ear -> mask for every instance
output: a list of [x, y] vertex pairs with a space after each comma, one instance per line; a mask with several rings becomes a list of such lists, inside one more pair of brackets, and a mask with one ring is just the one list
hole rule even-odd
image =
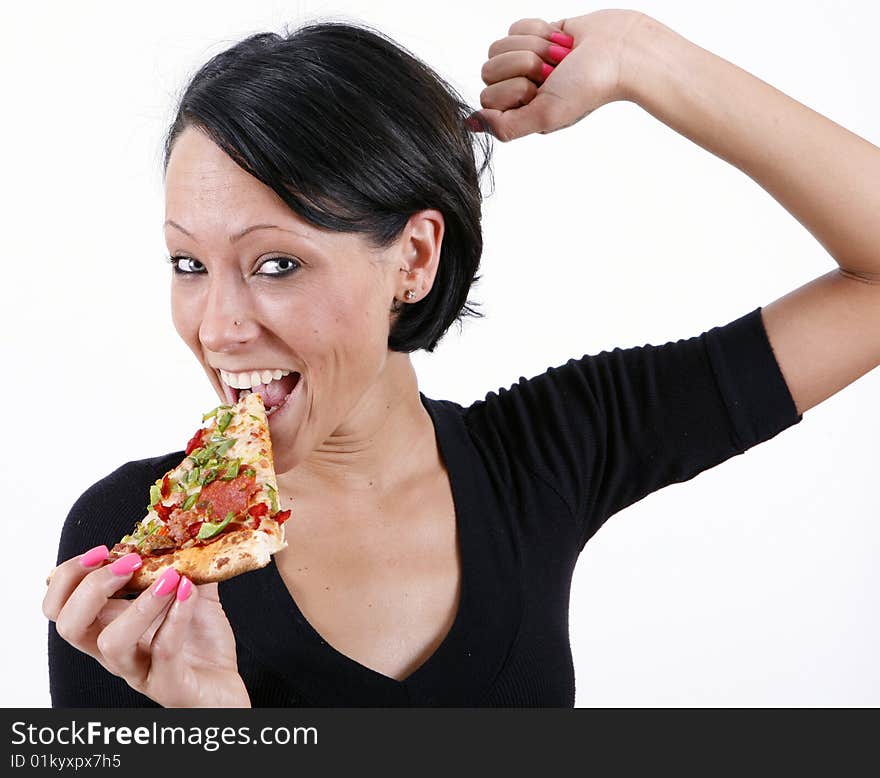
[[[445, 223], [442, 213], [435, 209], [425, 209], [411, 216], [400, 241], [398, 260], [398, 277], [395, 287], [395, 297], [402, 302], [412, 304], [424, 299], [431, 290], [438, 269]], [[411, 289], [416, 295], [408, 300], [404, 294]]]

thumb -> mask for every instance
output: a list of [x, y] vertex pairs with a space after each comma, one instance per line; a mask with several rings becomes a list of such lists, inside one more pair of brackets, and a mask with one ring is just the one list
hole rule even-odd
[[199, 596], [204, 599], [219, 602], [218, 582], [212, 582], [210, 583], [202, 584], [198, 585]]
[[488, 129], [495, 137], [503, 142], [510, 141], [537, 132], [549, 131], [553, 129], [550, 118], [552, 99], [548, 94], [540, 92], [529, 102], [525, 105], [503, 111], [495, 109], [484, 109], [471, 116], [471, 120], [475, 118], [482, 124], [488, 125]]

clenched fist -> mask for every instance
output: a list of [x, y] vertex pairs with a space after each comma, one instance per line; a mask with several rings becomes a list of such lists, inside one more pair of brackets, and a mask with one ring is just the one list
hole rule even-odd
[[512, 24], [506, 37], [496, 41], [489, 47], [488, 60], [483, 66], [481, 76], [487, 87], [480, 95], [482, 110], [471, 116], [470, 127], [477, 129], [475, 119], [500, 140], [505, 142], [533, 133], [546, 134], [572, 125], [602, 105], [624, 98], [621, 74], [628, 33], [646, 16], [638, 12], [626, 10], [600, 10], [586, 15], [551, 23], [538, 19], [523, 19]]

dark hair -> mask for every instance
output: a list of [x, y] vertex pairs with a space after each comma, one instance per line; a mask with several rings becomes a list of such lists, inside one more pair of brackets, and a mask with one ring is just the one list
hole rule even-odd
[[[442, 77], [398, 44], [370, 27], [339, 22], [320, 22], [280, 34], [269, 32], [254, 34], [213, 57], [197, 71], [183, 93], [164, 144], [165, 173], [176, 137], [189, 126], [201, 129], [244, 170], [274, 190], [301, 218], [322, 229], [364, 233], [373, 249], [387, 248], [399, 237], [411, 214], [430, 207], [443, 213], [445, 225], [438, 270], [431, 292], [419, 302], [404, 305], [392, 324], [387, 347], [405, 353], [421, 349], [431, 352], [452, 323], [467, 315], [481, 317], [466, 297], [476, 277], [482, 250], [480, 178], [491, 162], [490, 133], [472, 133], [465, 122], [474, 111]], [[484, 159], [478, 172], [473, 145], [479, 143]]]

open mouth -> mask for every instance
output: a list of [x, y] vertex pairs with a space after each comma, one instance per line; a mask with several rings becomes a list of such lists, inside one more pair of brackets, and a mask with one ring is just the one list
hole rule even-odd
[[231, 404], [236, 404], [244, 396], [251, 393], [256, 393], [260, 395], [268, 416], [270, 416], [285, 405], [301, 380], [301, 373], [293, 372], [267, 384], [259, 384], [249, 389], [238, 389], [230, 386], [221, 380], [227, 398]]

